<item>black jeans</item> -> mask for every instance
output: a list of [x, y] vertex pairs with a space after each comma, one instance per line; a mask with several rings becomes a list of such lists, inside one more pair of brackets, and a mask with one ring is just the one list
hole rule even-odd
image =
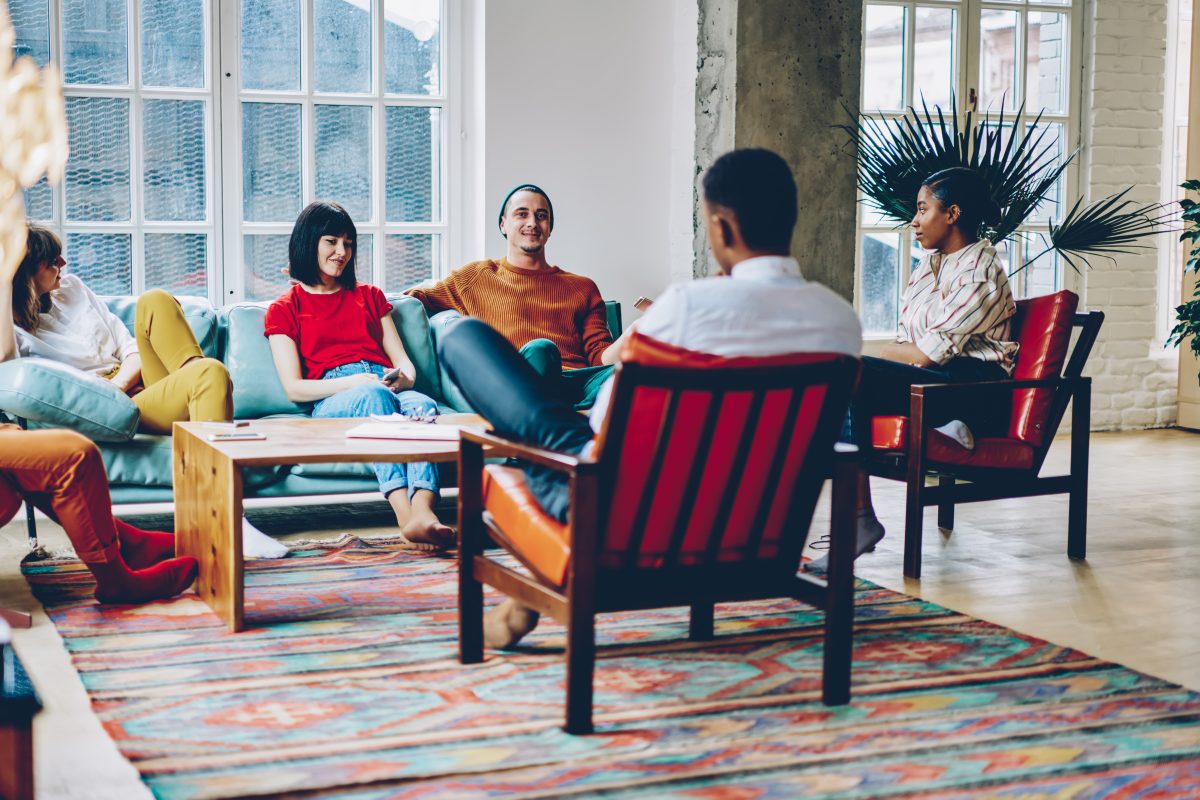
[[[870, 356], [863, 356], [860, 383], [851, 403], [841, 440], [859, 445], [867, 453], [871, 446], [871, 418], [877, 416], [907, 416], [910, 409], [910, 388], [914, 385], [940, 383], [968, 383], [1006, 379], [1009, 375], [999, 364], [966, 357], [957, 357], [944, 364], [928, 369]], [[1007, 428], [1011, 399], [1006, 396], [1002, 401], [989, 400], [985, 403], [973, 403], [966, 406], [932, 406], [927, 408], [925, 422], [928, 427], [938, 427], [954, 419], [962, 420], [978, 435], [1002, 435], [1002, 430]]]
[[[486, 418], [500, 436], [555, 451], [576, 455], [594, 436], [587, 419], [573, 408], [572, 404], [548, 390], [546, 383], [502, 335], [478, 319], [465, 318], [442, 334], [439, 343], [439, 360], [474, 409]], [[523, 467], [531, 493], [547, 513], [561, 521], [566, 521], [569, 500], [567, 480], [563, 473], [526, 463]]]

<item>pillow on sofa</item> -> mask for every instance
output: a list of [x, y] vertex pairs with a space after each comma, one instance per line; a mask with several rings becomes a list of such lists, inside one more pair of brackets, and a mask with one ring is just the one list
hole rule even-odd
[[233, 386], [234, 416], [240, 419], [251, 419], [278, 414], [310, 414], [311, 404], [295, 404], [288, 399], [276, 372], [268, 340], [264, 335], [265, 304], [241, 303], [224, 307], [220, 313], [224, 321], [224, 363], [228, 369]]
[[73, 429], [97, 441], [128, 441], [134, 434], [141, 415], [131, 399], [109, 381], [82, 372], [76, 368], [41, 358], [19, 358], [0, 364], [0, 409], [31, 421], [31, 427], [64, 427]]

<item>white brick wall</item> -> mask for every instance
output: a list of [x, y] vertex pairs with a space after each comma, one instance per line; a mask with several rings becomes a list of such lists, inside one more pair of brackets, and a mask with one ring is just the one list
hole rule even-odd
[[[1086, 155], [1081, 176], [1083, 190], [1092, 201], [1132, 184], [1136, 187], [1127, 197], [1142, 204], [1156, 201], [1160, 196], [1167, 1], [1163, 0], [1094, 0], [1085, 4], [1085, 13], [1090, 14], [1091, 33], [1084, 45], [1087, 64], [1082, 118]], [[1156, 247], [1135, 255], [1117, 255], [1115, 264], [1099, 258], [1085, 277], [1083, 301], [1087, 308], [1103, 310], [1107, 316], [1087, 371], [1094, 378], [1092, 428], [1100, 430], [1164, 426], [1175, 421], [1177, 355], [1157, 340], [1157, 286], [1160, 279]], [[1172, 237], [1160, 237], [1155, 246], [1171, 245]]]

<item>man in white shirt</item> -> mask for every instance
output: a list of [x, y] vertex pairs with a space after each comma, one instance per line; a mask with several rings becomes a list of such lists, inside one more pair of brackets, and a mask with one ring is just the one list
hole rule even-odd
[[[851, 305], [827, 288], [804, 279], [789, 249], [797, 214], [797, 193], [790, 169], [781, 157], [767, 149], [734, 150], [718, 159], [704, 176], [704, 217], [708, 240], [723, 276], [675, 284], [620, 339], [625, 339], [633, 332], [690, 350], [722, 356], [767, 356], [806, 352], [830, 352], [859, 356], [862, 342], [861, 325]], [[441, 361], [469, 401], [501, 435], [557, 451], [578, 453], [588, 446], [608, 409], [611, 383], [602, 388], [591, 414], [590, 426], [567, 404], [547, 395], [535, 374], [505, 339], [479, 320], [467, 319], [445, 334], [440, 346]], [[508, 599], [486, 615], [484, 640], [492, 648], [510, 647], [537, 624], [537, 613]], [[562, 474], [531, 466], [524, 467], [530, 491], [546, 511], [563, 522], [567, 516], [567, 486]], [[621, 340], [612, 349], [619, 354]]]

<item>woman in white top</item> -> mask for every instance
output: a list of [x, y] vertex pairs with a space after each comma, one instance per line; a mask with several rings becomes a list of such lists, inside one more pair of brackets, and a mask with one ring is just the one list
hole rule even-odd
[[77, 276], [62, 274], [66, 263], [59, 238], [49, 229], [30, 224], [25, 257], [19, 267], [12, 286], [13, 334], [0, 330], [0, 335], [15, 336], [18, 355], [41, 357], [64, 363], [108, 380], [132, 397], [140, 412], [139, 431], [169, 435], [174, 421], [229, 420], [232, 415], [232, 389], [227, 369], [219, 360], [204, 356], [176, 300], [163, 290], [153, 289], [138, 297], [134, 335]]
[[[1018, 345], [1009, 340], [1015, 304], [1007, 278], [1007, 271], [991, 242], [980, 234], [983, 226], [999, 220], [1000, 211], [982, 177], [974, 170], [958, 167], [935, 172], [922, 183], [917, 200], [917, 211], [911, 223], [915, 238], [926, 253], [912, 274], [903, 298], [897, 340], [884, 346], [879, 357], [864, 357], [861, 381], [850, 411], [844, 439], [868, 451], [871, 447], [871, 421], [874, 416], [908, 415], [910, 387], [915, 384], [1001, 380], [1011, 375]], [[974, 448], [973, 427], [976, 431], [1007, 422], [1007, 408], [962, 408], [925, 420], [969, 450]], [[860, 484], [858, 511], [858, 554], [872, 550], [885, 533], [873, 507], [868, 477], [864, 472]], [[822, 572], [828, 562], [823, 558], [809, 564], [810, 571]]]
[[[65, 260], [61, 241], [53, 231], [38, 225], [29, 225], [25, 256], [6, 291], [11, 292], [11, 303], [2, 303], [11, 314], [0, 313], [0, 362], [19, 357], [41, 357], [69, 365], [109, 381], [129, 395], [140, 410], [139, 431], [168, 435], [175, 421], [222, 421], [232, 419], [232, 386], [227, 369], [219, 360], [205, 357], [175, 298], [159, 288], [147, 291], [137, 299], [134, 335], [76, 275], [64, 275]], [[279, 558], [287, 554], [287, 548], [243, 521], [244, 555], [255, 558]]]

